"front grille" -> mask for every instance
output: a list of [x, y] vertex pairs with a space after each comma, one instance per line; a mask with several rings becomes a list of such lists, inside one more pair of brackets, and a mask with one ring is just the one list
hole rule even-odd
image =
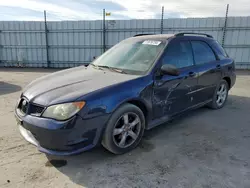
[[18, 108], [20, 112], [24, 115], [24, 114], [28, 114], [36, 116], [40, 116], [44, 110], [45, 108], [45, 107], [31, 103], [27, 102], [29, 101], [24, 98], [21, 98], [20, 102], [19, 103], [17, 108]]
[[26, 114], [28, 110], [28, 101], [26, 99], [22, 98], [19, 103], [18, 108], [22, 113]]
[[40, 116], [42, 113], [44, 109], [44, 107], [33, 104], [30, 104], [29, 111], [29, 112], [31, 115]]

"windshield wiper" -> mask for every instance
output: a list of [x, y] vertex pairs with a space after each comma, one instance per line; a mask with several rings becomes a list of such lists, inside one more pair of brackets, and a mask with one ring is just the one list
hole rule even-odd
[[126, 72], [120, 69], [115, 68], [111, 68], [113, 71], [118, 72], [124, 74], [128, 74]]
[[107, 69], [111, 68], [108, 66], [104, 66], [100, 65], [90, 64], [91, 65], [95, 67], [96, 68], [100, 68], [98, 69], [105, 68], [109, 68]]
[[110, 69], [113, 68], [108, 66], [103, 65], [97, 65], [98, 67]]
[[91, 65], [95, 68], [103, 70], [102, 68], [106, 68], [104, 67], [103, 67], [93, 64], [89, 64]]
[[100, 68], [104, 68], [117, 72], [125, 74], [128, 74], [126, 72], [122, 70], [117, 68], [111, 67], [104, 65], [97, 65], [91, 64], [95, 67]]

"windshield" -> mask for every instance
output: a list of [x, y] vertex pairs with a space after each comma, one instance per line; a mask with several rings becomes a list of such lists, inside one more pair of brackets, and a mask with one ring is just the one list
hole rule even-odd
[[101, 66], [113, 68], [122, 70], [126, 73], [133, 74], [145, 74], [152, 66], [158, 55], [163, 49], [165, 45], [165, 42], [158, 40], [160, 41], [154, 40], [146, 40], [142, 41], [130, 40], [125, 40], [112, 48], [102, 55], [92, 63], [93, 65], [102, 67]]

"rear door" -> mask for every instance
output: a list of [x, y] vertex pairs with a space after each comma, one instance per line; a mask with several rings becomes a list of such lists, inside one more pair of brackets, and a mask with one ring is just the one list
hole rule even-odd
[[191, 42], [193, 50], [195, 63], [196, 65], [196, 70], [198, 73], [198, 87], [194, 97], [195, 103], [200, 103], [208, 100], [212, 98], [216, 86], [221, 79], [222, 76], [221, 69], [220, 61], [216, 56], [209, 44], [204, 41], [196, 40], [192, 40]]

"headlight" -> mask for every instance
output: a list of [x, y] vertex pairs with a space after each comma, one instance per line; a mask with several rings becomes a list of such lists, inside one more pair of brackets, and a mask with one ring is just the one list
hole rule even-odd
[[78, 102], [68, 103], [61, 104], [49, 106], [42, 115], [42, 117], [52, 118], [58, 120], [64, 120], [68, 119], [74, 115], [84, 107], [85, 103], [83, 100], [82, 102]]

